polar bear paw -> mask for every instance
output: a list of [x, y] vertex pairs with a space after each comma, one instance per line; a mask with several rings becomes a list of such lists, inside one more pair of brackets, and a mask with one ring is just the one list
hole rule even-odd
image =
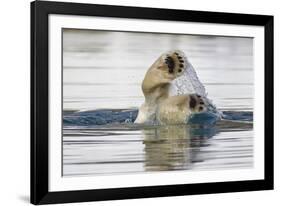
[[161, 102], [158, 106], [156, 112], [156, 119], [158, 123], [162, 125], [175, 124], [186, 124], [188, 120], [189, 116], [195, 113], [201, 113], [206, 111], [207, 110], [206, 103], [202, 97], [200, 95], [196, 94], [190, 94], [186, 95], [182, 95], [174, 96], [169, 97]]
[[172, 51], [165, 54], [161, 57], [163, 58], [169, 74], [173, 74], [176, 77], [180, 76], [186, 68], [187, 63], [186, 58], [183, 52], [176, 50], [177, 51]]
[[200, 95], [196, 94], [190, 94], [189, 97], [189, 107], [191, 111], [196, 113], [197, 111], [197, 113], [201, 112], [205, 112], [207, 109], [206, 104], [204, 100]]

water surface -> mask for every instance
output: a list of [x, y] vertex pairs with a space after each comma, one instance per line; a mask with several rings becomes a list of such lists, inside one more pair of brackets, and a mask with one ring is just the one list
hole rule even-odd
[[[122, 32], [107, 32], [84, 30], [75, 30], [65, 29], [63, 35], [63, 103], [64, 117], [63, 140], [63, 176], [92, 175], [100, 175], [177, 170], [209, 170], [247, 168], [253, 167], [253, 126], [252, 122], [253, 100], [253, 42], [251, 38], [238, 38], [207, 36], [176, 35]], [[189, 60], [193, 65], [201, 81], [206, 88], [209, 97], [219, 109], [229, 117], [214, 124], [198, 124], [167, 126], [155, 126], [135, 125], [131, 123], [134, 118], [135, 113], [121, 114], [117, 112], [135, 111], [144, 101], [140, 85], [147, 69], [161, 53], [175, 49], [182, 49], [187, 55]], [[104, 113], [96, 113], [101, 110], [115, 112], [116, 118], [111, 112], [109, 116], [111, 121], [101, 120]]]

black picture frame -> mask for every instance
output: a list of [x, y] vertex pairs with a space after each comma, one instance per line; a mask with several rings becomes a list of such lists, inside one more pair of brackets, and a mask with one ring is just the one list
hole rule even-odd
[[[195, 11], [132, 7], [120, 6], [99, 5], [75, 3], [35, 1], [31, 3], [31, 183], [31, 203], [36, 204], [65, 203], [72, 202], [91, 201], [125, 199], [185, 195], [219, 193], [261, 190], [268, 190], [273, 189], [274, 182], [273, 173], [273, 64], [273, 16], [245, 14], [226, 13]], [[87, 16], [112, 17], [142, 19], [197, 22], [244, 25], [250, 25], [263, 26], [265, 29], [265, 48], [264, 52], [265, 62], [264, 66], [265, 72], [264, 80], [265, 82], [265, 123], [264, 170], [265, 177], [261, 180], [239, 181], [208, 183], [155, 186], [124, 188], [63, 191], [59, 192], [49, 192], [48, 187], [48, 137], [49, 113], [48, 102], [49, 98], [48, 89], [49, 85], [48, 72], [48, 14], [78, 15]]]

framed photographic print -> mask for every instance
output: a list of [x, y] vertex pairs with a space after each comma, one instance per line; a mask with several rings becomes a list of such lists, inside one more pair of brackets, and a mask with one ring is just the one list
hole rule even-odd
[[36, 1], [31, 3], [31, 203], [36, 204], [59, 203], [184, 195], [218, 193], [273, 189], [273, 16], [146, 8], [55, 2]]

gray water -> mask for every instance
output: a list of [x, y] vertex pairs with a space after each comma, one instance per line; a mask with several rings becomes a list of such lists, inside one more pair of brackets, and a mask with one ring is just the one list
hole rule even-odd
[[[251, 38], [183, 35], [154, 34], [148, 33], [113, 32], [65, 29], [63, 33], [63, 107], [64, 113], [76, 111], [107, 109], [125, 109], [138, 108], [144, 100], [141, 90], [141, 82], [148, 67], [164, 52], [175, 49], [180, 49], [184, 51], [196, 70], [198, 76], [208, 92], [208, 96], [221, 111], [253, 111], [253, 42]], [[214, 126], [193, 125], [159, 126], [137, 126], [132, 124], [118, 125], [88, 126], [64, 126], [63, 133], [63, 176], [93, 175], [178, 170], [210, 170], [244, 168], [249, 168], [253, 166], [253, 126], [251, 122], [220, 121]]]

